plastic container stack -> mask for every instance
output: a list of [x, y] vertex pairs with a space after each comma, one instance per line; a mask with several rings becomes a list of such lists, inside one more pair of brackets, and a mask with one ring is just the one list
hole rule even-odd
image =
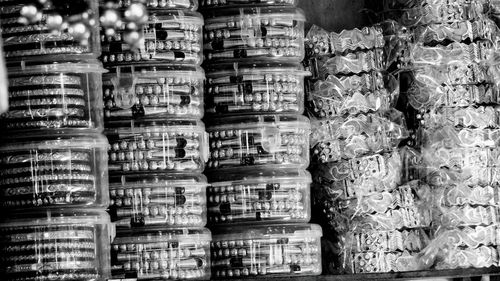
[[200, 1], [205, 18], [204, 48], [206, 77], [205, 100], [209, 138], [209, 156], [206, 173], [210, 183], [207, 193], [208, 205], [208, 222], [214, 235], [212, 245], [212, 277], [217, 278], [231, 278], [317, 275], [321, 274], [320, 226], [308, 224], [311, 217], [310, 204], [310, 189], [311, 177], [308, 172], [310, 121], [303, 115], [304, 107], [304, 78], [310, 74], [300, 65], [304, 57], [304, 27], [305, 17], [302, 11], [296, 7], [297, 1]]
[[413, 175], [428, 183], [431, 188], [430, 197], [434, 199], [428, 207], [433, 208], [432, 240], [422, 255], [422, 263], [433, 269], [481, 268], [499, 266], [497, 227], [499, 222], [498, 179], [498, 165], [497, 148], [500, 140], [498, 130], [499, 81], [497, 52], [498, 30], [494, 22], [488, 18], [489, 10], [488, 1], [414, 1], [405, 5], [396, 1], [387, 1], [386, 8], [397, 21], [410, 31], [409, 44], [405, 43], [405, 72], [402, 76], [405, 97], [417, 113], [415, 119], [418, 123], [416, 132], [417, 148], [410, 155], [406, 162], [413, 163]]
[[382, 28], [378, 25], [361, 29], [345, 30], [339, 33], [326, 31], [313, 26], [306, 40], [308, 64], [314, 74], [311, 80], [307, 100], [308, 110], [312, 118], [311, 150], [313, 179], [313, 217], [324, 224], [325, 240], [323, 251], [324, 268], [330, 273], [352, 274], [412, 271], [422, 269], [417, 254], [426, 247], [428, 240], [428, 230], [432, 217], [426, 205], [428, 199], [425, 192], [430, 188], [417, 182], [405, 182], [403, 176], [403, 164], [399, 147], [400, 142], [408, 137], [405, 121], [401, 113], [393, 108], [398, 100], [399, 89], [397, 80], [386, 72], [390, 56], [385, 50], [386, 44]]
[[[200, 65], [203, 61], [202, 38], [204, 20], [201, 14], [197, 12], [198, 4], [195, 0], [147, 1], [146, 5], [149, 17], [142, 30], [143, 40], [137, 49], [127, 44], [125, 30], [108, 37], [103, 29], [101, 33], [103, 52], [101, 59], [109, 72], [103, 75], [103, 100], [105, 131], [109, 141], [110, 205], [109, 210], [112, 221], [116, 223], [117, 233], [111, 249], [112, 273], [114, 278], [136, 278], [142, 280], [210, 280], [210, 252], [211, 232], [204, 227], [207, 221], [206, 191], [207, 180], [203, 173], [208, 153], [208, 139], [202, 119], [204, 115], [204, 88], [205, 74]], [[124, 11], [133, 5], [133, 1], [119, 1], [120, 8]]]
[[[2, 32], [9, 77], [9, 111], [0, 116], [0, 127], [3, 133], [0, 142], [0, 207], [2, 211], [0, 226], [1, 253], [0, 274], [3, 280], [50, 280], [54, 278], [68, 280], [105, 280], [110, 277], [110, 244], [114, 231], [109, 216], [105, 211], [109, 203], [107, 150], [108, 142], [103, 135], [102, 88], [101, 74], [105, 71], [97, 58], [100, 53], [98, 27], [89, 29], [90, 37], [85, 43], [72, 33], [73, 25], [57, 34], [52, 31], [48, 19], [53, 10], [48, 6], [39, 11], [41, 21], [25, 25], [19, 22], [21, 5], [16, 1], [1, 1], [0, 6]], [[97, 1], [80, 1], [78, 9], [83, 8], [97, 10]], [[70, 13], [78, 8], [69, 5]]]

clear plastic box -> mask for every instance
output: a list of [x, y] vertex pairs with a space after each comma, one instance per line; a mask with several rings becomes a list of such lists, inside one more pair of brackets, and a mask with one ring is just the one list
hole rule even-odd
[[105, 71], [99, 61], [93, 59], [62, 62], [58, 63], [36, 62], [31, 63], [26, 61], [7, 64], [9, 79], [9, 111], [0, 116], [0, 128], [11, 131], [22, 131], [42, 129], [58, 129], [62, 128], [79, 129], [94, 129], [101, 132], [103, 128], [102, 99], [102, 83], [101, 74]]
[[[177, 9], [196, 10], [198, 7], [198, 0], [150, 0], [145, 3], [148, 10], [153, 11], [163, 9]], [[130, 6], [135, 1], [127, 0], [123, 0], [119, 2], [121, 8], [126, 8]]]
[[[97, 58], [101, 52], [99, 41], [99, 33], [98, 24], [90, 28], [90, 36], [88, 40], [88, 44], [83, 44], [66, 30], [59, 33], [53, 33], [47, 23], [47, 17], [53, 11], [46, 9], [42, 9], [43, 15], [40, 22], [25, 25], [19, 21], [21, 8], [27, 1], [10, 0], [0, 1], [0, 13], [2, 29], [2, 34], [5, 57], [9, 60], [52, 61], [62, 61], [79, 58], [86, 59]], [[94, 11], [98, 11], [98, 0], [84, 0], [90, 10]], [[95, 20], [98, 21], [98, 15]]]
[[272, 168], [298, 167], [305, 168], [309, 165], [309, 136], [311, 129], [310, 120], [303, 116], [293, 115], [250, 115], [252, 116], [230, 117], [211, 120], [212, 126], [207, 129], [209, 135], [210, 153], [207, 168], [213, 170], [225, 168], [240, 168], [246, 171], [249, 166]]
[[175, 119], [143, 119], [139, 121], [123, 121], [109, 122], [105, 132], [110, 143], [109, 158], [109, 170], [112, 175], [128, 172], [134, 173], [151, 171], [188, 172], [202, 172], [208, 156], [207, 137], [204, 124], [200, 120], [190, 119]]
[[297, 6], [299, 0], [242, 0], [244, 1], [238, 0], [200, 0], [200, 8], [226, 8], [233, 7], [231, 8], [242, 7], [249, 7], [257, 5], [268, 6]]
[[106, 281], [110, 276], [110, 243], [114, 234], [114, 229], [106, 212], [94, 210], [83, 211], [70, 210], [68, 211], [48, 211], [19, 215], [9, 214], [9, 218], [4, 218], [0, 224], [0, 231], [2, 255], [0, 259], [0, 273], [5, 281], [52, 280], [58, 280], [79, 281], [83, 280], [96, 281]]
[[311, 177], [309, 173], [301, 169], [278, 170], [254, 169], [244, 173], [233, 173], [227, 172], [210, 174], [210, 185], [207, 192], [208, 202], [208, 220], [211, 225], [222, 225], [234, 223], [246, 223], [253, 224], [257, 223], [288, 222], [308, 222], [311, 216], [310, 197], [310, 189]]
[[183, 117], [202, 118], [204, 114], [204, 85], [205, 75], [202, 67], [183, 65], [148, 64], [139, 66], [120, 66], [110, 69], [110, 73], [103, 75], [104, 110], [105, 120], [121, 120], [125, 118], [132, 119], [143, 117]]
[[205, 228], [196, 228], [194, 229], [175, 229], [149, 230], [125, 232], [119, 232], [112, 245], [111, 257], [112, 263], [112, 274], [114, 278], [136, 278], [139, 280], [210, 280], [210, 243], [212, 238], [209, 230]]
[[250, 7], [237, 9], [214, 9], [206, 12], [204, 40], [205, 58], [212, 62], [254, 61], [261, 59], [288, 62], [301, 62], [305, 56], [304, 39], [304, 29], [305, 15], [301, 9], [287, 7]]
[[117, 176], [110, 177], [110, 194], [111, 204], [109, 208], [113, 222], [115, 222], [118, 228], [132, 228], [158, 226], [167, 227], [203, 227], [206, 223], [206, 197], [207, 179], [202, 175], [174, 174], [159, 174], [143, 175], [135, 174], [137, 175]]
[[259, 227], [227, 228], [214, 230], [211, 248], [212, 254], [212, 276], [218, 279], [252, 277], [259, 276], [265, 278], [279, 276], [285, 277], [311, 275], [320, 275], [322, 270], [321, 261], [321, 244], [322, 230], [320, 226], [312, 224], [286, 224], [282, 225], [264, 226]]
[[0, 140], [0, 207], [10, 209], [29, 210], [33, 208], [56, 207], [99, 207], [106, 208], [109, 204], [107, 153], [108, 143], [105, 137], [96, 133], [79, 133], [67, 132], [54, 132], [50, 136], [41, 134], [21, 135], [14, 136]]
[[239, 64], [227, 64], [223, 65], [219, 64], [208, 68], [207, 73], [206, 93], [207, 105], [206, 103], [207, 112], [214, 115], [237, 114], [280, 113], [289, 113], [302, 114], [304, 109], [304, 78], [310, 75], [310, 72], [304, 70], [300, 64], [284, 63], [243, 63]]
[[204, 21], [202, 15], [196, 12], [177, 10], [149, 10], [149, 19], [143, 29], [144, 43], [136, 50], [132, 50], [130, 46], [122, 40], [123, 32], [119, 32], [112, 36], [101, 35], [101, 39], [103, 52], [102, 58], [103, 62], [106, 67], [126, 64], [126, 65], [144, 62], [178, 63], [195, 64], [200, 65], [203, 60], [203, 38], [202, 34]]

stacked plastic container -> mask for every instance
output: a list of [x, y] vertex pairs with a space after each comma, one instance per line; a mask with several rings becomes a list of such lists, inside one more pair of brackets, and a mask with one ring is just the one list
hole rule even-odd
[[[112, 36], [106, 36], [104, 31], [100, 32], [103, 49], [101, 58], [108, 71], [103, 77], [105, 133], [110, 143], [109, 156], [110, 190], [111, 203], [109, 209], [112, 221], [116, 223], [117, 234], [111, 248], [112, 274], [115, 279], [134, 278], [141, 280], [210, 280], [210, 249], [211, 233], [206, 227], [206, 198], [207, 180], [203, 173], [208, 153], [208, 139], [202, 119], [204, 114], [204, 72], [200, 65], [203, 59], [202, 46], [203, 16], [197, 12], [198, 2], [191, 0], [173, 1], [147, 1], [148, 20], [142, 30], [143, 40], [138, 48], [132, 48], [124, 42], [125, 34], [121, 31]], [[120, 8], [124, 11], [134, 3], [128, 1], [119, 1]]]
[[386, 42], [380, 25], [360, 29], [344, 30], [339, 33], [326, 31], [314, 26], [307, 37], [306, 45], [309, 58], [308, 63], [313, 72], [307, 99], [308, 110], [312, 118], [311, 148], [313, 179], [313, 217], [324, 224], [326, 238], [323, 251], [325, 268], [331, 273], [342, 273], [353, 274], [412, 271], [422, 269], [418, 253], [426, 247], [428, 240], [428, 230], [432, 217], [426, 205], [428, 187], [416, 182], [403, 182], [403, 163], [398, 146], [401, 141], [408, 137], [405, 121], [401, 113], [393, 108], [398, 100], [399, 89], [397, 80], [386, 72], [390, 56], [385, 50]]
[[[39, 22], [26, 25], [19, 23], [20, 10], [24, 6], [17, 1], [1, 1], [0, 8], [3, 40], [8, 69], [10, 111], [0, 116], [0, 126], [3, 133], [0, 142], [0, 205], [2, 216], [0, 225], [1, 257], [0, 274], [3, 280], [107, 280], [110, 276], [110, 243], [114, 231], [106, 210], [109, 203], [108, 185], [107, 152], [108, 143], [103, 135], [102, 88], [101, 74], [105, 71], [97, 58], [101, 52], [98, 37], [98, 26], [88, 31], [92, 34], [85, 45], [66, 29], [57, 34], [52, 31], [47, 20], [53, 10], [45, 9]], [[97, 2], [89, 0], [78, 4], [97, 11]]]
[[414, 1], [406, 5], [387, 0], [386, 7], [397, 20], [411, 32], [409, 44], [405, 44], [406, 72], [402, 78], [406, 99], [417, 112], [416, 150], [408, 154], [407, 162], [412, 164], [413, 176], [419, 177], [431, 186], [430, 196], [433, 200], [429, 206], [433, 208], [432, 240], [422, 256], [422, 261], [426, 266], [438, 269], [479, 268], [498, 266], [498, 222], [498, 168], [499, 164], [497, 154], [499, 140], [498, 97], [498, 32], [495, 23], [488, 18], [488, 1]]
[[302, 11], [296, 7], [297, 1], [204, 1], [200, 2], [205, 19], [204, 43], [206, 80], [205, 95], [210, 152], [206, 173], [210, 183], [207, 194], [208, 202], [208, 221], [213, 233], [212, 252], [212, 276], [219, 279], [231, 278], [317, 275], [321, 273], [321, 259], [320, 240], [323, 232], [319, 226], [310, 224], [310, 190], [311, 176], [306, 170], [309, 163], [309, 145], [310, 121], [302, 115], [304, 108], [304, 78], [310, 74], [302, 68], [301, 62], [304, 57], [304, 27], [305, 17]]

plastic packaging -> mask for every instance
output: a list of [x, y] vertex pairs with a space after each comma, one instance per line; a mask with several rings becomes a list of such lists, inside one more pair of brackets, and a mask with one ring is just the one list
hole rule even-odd
[[103, 52], [102, 59], [106, 67], [120, 65], [127, 65], [145, 62], [179, 63], [194, 64], [200, 65], [203, 61], [202, 46], [203, 37], [202, 36], [203, 18], [200, 13], [180, 10], [161, 10], [149, 10], [149, 19], [143, 30], [144, 42], [137, 50], [132, 50], [130, 46], [124, 42], [122, 38], [123, 34], [119, 33], [113, 36], [108, 36], [102, 35], [101, 39]]
[[304, 28], [305, 16], [301, 9], [284, 7], [247, 7], [249, 8], [216, 10], [207, 11], [205, 18], [205, 58], [211, 62], [255, 61], [261, 59], [285, 62], [301, 62], [305, 56], [304, 43]]
[[2, 253], [0, 271], [5, 281], [49, 280], [64, 276], [64, 280], [72, 281], [87, 280], [106, 281], [110, 276], [110, 245], [114, 231], [107, 214], [103, 211], [76, 211], [48, 211], [19, 215], [10, 214], [0, 225], [0, 232]]
[[[143, 4], [145, 4], [149, 12], [150, 11], [154, 11], [162, 9], [176, 9], [197, 10], [198, 6], [198, 0], [150, 0]], [[134, 2], [130, 0], [125, 0], [118, 3], [121, 8], [127, 8]]]
[[[21, 8], [25, 2], [20, 3], [18, 0], [7, 0], [0, 3], [0, 13], [2, 28], [2, 36], [4, 45], [5, 57], [9, 60], [18, 60], [41, 61], [46, 62], [49, 55], [51, 61], [67, 61], [73, 59], [90, 59], [98, 57], [101, 52], [99, 41], [99, 32], [97, 24], [89, 29], [90, 35], [87, 45], [81, 44], [80, 40], [71, 35], [66, 29], [59, 33], [53, 33], [47, 22], [47, 18], [51, 11], [47, 9], [42, 9], [43, 15], [40, 21], [32, 24], [25, 25], [19, 21]], [[90, 10], [94, 11], [98, 11], [98, 0], [84, 0]]]
[[281, 113], [291, 113], [302, 114], [304, 107], [304, 78], [310, 74], [308, 71], [304, 71], [300, 64], [280, 63], [261, 63], [245, 64], [238, 64], [216, 65], [207, 69], [207, 86], [206, 90], [207, 102], [207, 112], [215, 115], [232, 114]]
[[59, 129], [63, 128], [76, 129], [94, 129], [100, 132], [103, 128], [102, 103], [102, 85], [101, 74], [105, 71], [97, 60], [80, 60], [55, 63], [42, 62], [38, 63], [23, 62], [19, 63], [9, 63], [9, 111], [0, 116], [0, 128], [11, 131], [22, 131], [42, 129]]
[[109, 122], [106, 131], [111, 147], [109, 154], [109, 169], [111, 174], [122, 173], [132, 173], [152, 171], [163, 171], [202, 172], [206, 161], [208, 152], [207, 139], [204, 124], [200, 121], [193, 119], [175, 119], [143, 119], [139, 121], [123, 121]]
[[240, 7], [249, 7], [257, 5], [274, 6], [296, 6], [299, 0], [201, 0], [200, 3], [201, 8], [226, 8], [233, 7], [231, 8]]
[[491, 41], [495, 41], [495, 35], [497, 32], [497, 28], [494, 22], [486, 17], [483, 17], [477, 20], [470, 20], [447, 24], [431, 24], [423, 26], [419, 26], [414, 29], [415, 42], [419, 42], [426, 44], [438, 43], [447, 41], [460, 42], [468, 40], [473, 41], [477, 39], [486, 39]]
[[132, 175], [114, 176], [110, 177], [110, 196], [111, 200], [110, 213], [113, 221], [119, 229], [126, 228], [155, 227], [155, 226], [170, 227], [203, 227], [206, 223], [206, 193], [207, 183], [206, 179], [203, 175], [198, 176], [182, 174], [158, 174], [140, 175]]
[[225, 229], [214, 230], [214, 235], [212, 245], [212, 275], [216, 278], [240, 278], [256, 276], [280, 276], [285, 277], [315, 275], [321, 274], [321, 244], [322, 230], [318, 225], [310, 224], [285, 224], [281, 225]]
[[188, 229], [184, 228], [180, 229], [145, 230], [125, 232], [119, 232], [112, 245], [111, 257], [112, 263], [112, 274], [114, 278], [136, 278], [140, 280], [210, 280], [210, 250], [211, 234], [209, 230], [205, 228], [200, 228]]
[[221, 225], [235, 223], [248, 223], [254, 225], [258, 223], [289, 222], [308, 222], [311, 216], [310, 201], [310, 189], [311, 177], [308, 172], [301, 170], [287, 170], [273, 171], [262, 169], [253, 170], [243, 173], [227, 173], [211, 174], [210, 179], [211, 185], [208, 189], [208, 213], [209, 223], [213, 225]]
[[137, 66], [120, 66], [111, 69], [110, 73], [103, 75], [104, 109], [106, 120], [121, 120], [125, 118], [134, 119], [144, 117], [173, 117], [202, 118], [204, 113], [204, 91], [203, 87], [205, 78], [204, 71], [200, 67], [183, 65], [148, 64]]
[[102, 135], [88, 132], [79, 134], [75, 132], [52, 132], [50, 136], [41, 134], [19, 135], [2, 139], [0, 149], [0, 208], [14, 208], [24, 210], [29, 210], [35, 207], [107, 207], [109, 203], [107, 153], [108, 143]]
[[485, 5], [485, 1], [467, 1], [469, 3], [463, 3], [464, 1], [451, 2], [441, 1], [441, 3], [434, 3], [423, 6], [402, 10], [398, 18], [402, 25], [409, 26], [414, 26], [434, 24], [449, 24], [462, 22], [468, 20], [478, 19], [484, 16], [487, 11], [487, 5]]
[[305, 168], [309, 165], [309, 136], [311, 128], [309, 120], [305, 116], [289, 115], [253, 115], [251, 116], [233, 117], [214, 119], [207, 130], [209, 134], [210, 154], [207, 167], [212, 170], [224, 168], [240, 168], [246, 170], [248, 166], [286, 168], [298, 167]]

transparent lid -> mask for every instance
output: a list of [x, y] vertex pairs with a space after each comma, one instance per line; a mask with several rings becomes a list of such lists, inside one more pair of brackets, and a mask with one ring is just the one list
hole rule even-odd
[[168, 174], [152, 173], [150, 174], [142, 174], [118, 175], [110, 176], [109, 180], [110, 182], [110, 190], [126, 189], [131, 188], [141, 188], [164, 187], [193, 186], [207, 187], [207, 178], [201, 174], [170, 173]]
[[254, 63], [237, 63], [231, 64], [227, 63], [223, 64], [210, 65], [206, 67], [207, 73], [207, 78], [228, 75], [248, 75], [277, 74], [283, 75], [283, 76], [292, 74], [294, 75], [309, 76], [312, 74], [308, 71], [305, 71], [302, 65], [298, 63], [259, 62]]
[[46, 210], [28, 211], [21, 213], [14, 213], [4, 214], [0, 220], [0, 228], [15, 227], [40, 226], [48, 226], [68, 224], [110, 224], [110, 217], [104, 210], [92, 209], [57, 209], [59, 210], [51, 209]]
[[313, 224], [282, 224], [284, 225], [261, 226], [249, 227], [251, 226], [239, 227], [224, 227], [213, 229], [213, 241], [226, 240], [260, 239], [273, 238], [307, 238], [322, 237], [322, 229], [319, 225]]
[[178, 65], [174, 64], [154, 63], [149, 63], [147, 64], [142, 64], [126, 66], [118, 66], [107, 68], [109, 69], [109, 73], [103, 75], [104, 78], [111, 77], [122, 76], [126, 77], [130, 77], [134, 75], [147, 75], [148, 78], [165, 78], [166, 75], [171, 76], [184, 76], [190, 78], [191, 80], [196, 79], [205, 79], [205, 74], [204, 70], [200, 66], [190, 65]]
[[56, 149], [61, 148], [68, 149], [66, 148], [81, 149], [107, 149], [109, 145], [108, 140], [103, 135], [93, 131], [86, 131], [86, 132], [71, 130], [60, 130], [56, 131], [50, 131], [50, 134], [41, 131], [33, 132], [28, 135], [11, 135], [0, 138], [0, 153], [5, 152], [30, 149]]
[[312, 181], [310, 173], [308, 171], [301, 169], [276, 169], [254, 168], [244, 172], [240, 170], [236, 172], [231, 172], [230, 170], [226, 170], [223, 172], [219, 172], [215, 171], [208, 174], [209, 181], [212, 186], [224, 186], [230, 184], [234, 185], [276, 181], [287, 181], [304, 182], [310, 184]]
[[132, 133], [135, 134], [140, 134], [163, 133], [169, 132], [193, 134], [194, 133], [205, 134], [205, 127], [202, 121], [195, 119], [171, 118], [165, 119], [145, 118], [140, 120], [109, 121], [107, 124], [106, 134], [113, 134], [124, 135]]
[[198, 243], [211, 241], [212, 237], [210, 230], [206, 228], [184, 228], [172, 229], [151, 228], [147, 229], [137, 229], [124, 231], [120, 230], [112, 244], [144, 243], [171, 242], [198, 242]]
[[8, 62], [7, 66], [9, 70], [8, 72], [9, 76], [15, 76], [35, 74], [46, 73], [98, 73], [98, 74], [107, 72], [103, 67], [101, 62], [95, 59], [90, 59], [86, 60], [75, 60], [59, 62], [48, 63], [47, 61], [26, 61]]
[[309, 131], [311, 127], [310, 121], [307, 117], [298, 115], [290, 115], [260, 115], [238, 116], [222, 118], [218, 118], [210, 119], [209, 123], [211, 126], [207, 130], [208, 132], [216, 130], [239, 129], [243, 129], [253, 127], [266, 127], [270, 126], [277, 127], [293, 127], [299, 129], [304, 129]]
[[252, 16], [255, 18], [265, 19], [268, 18], [277, 21], [281, 19], [292, 20], [301, 22], [305, 22], [306, 18], [304, 12], [300, 8], [286, 7], [246, 7], [242, 8], [238, 8], [218, 9], [209, 10], [204, 13], [205, 17], [206, 28], [209, 30], [214, 29], [220, 29], [209, 25], [214, 23], [221, 22], [233, 21], [247, 16]]

